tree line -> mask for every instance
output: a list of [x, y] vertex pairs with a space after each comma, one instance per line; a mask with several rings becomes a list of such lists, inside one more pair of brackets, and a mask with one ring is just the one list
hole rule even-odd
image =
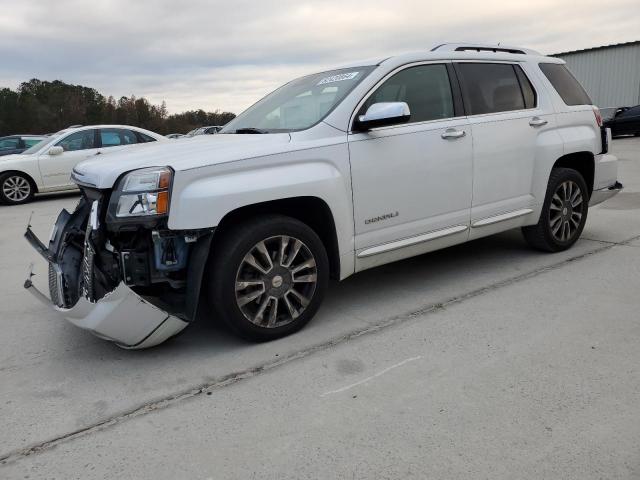
[[58, 80], [50, 82], [33, 79], [21, 84], [16, 91], [6, 88], [0, 89], [0, 136], [15, 134], [43, 134], [52, 133], [73, 125], [122, 124], [141, 127], [161, 134], [176, 133], [185, 133], [197, 127], [208, 125], [224, 125], [235, 117], [235, 113], [215, 111], [206, 113], [203, 109], [168, 115], [164, 100], [161, 105], [153, 105], [143, 97], [122, 97], [117, 100], [112, 96], [106, 97], [93, 88], [68, 84]]

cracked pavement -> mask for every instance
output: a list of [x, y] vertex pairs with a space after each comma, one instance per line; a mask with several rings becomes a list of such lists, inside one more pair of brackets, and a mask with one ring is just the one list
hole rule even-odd
[[204, 320], [168, 344], [142, 352], [124, 351], [64, 322], [21, 288], [30, 261], [36, 262], [35, 284], [46, 289], [46, 267], [21, 237], [30, 211], [35, 211], [32, 223], [37, 234], [45, 237], [60, 207], [72, 208], [78, 196], [48, 196], [21, 207], [0, 207], [0, 315], [4, 327], [0, 357], [0, 477], [5, 478], [279, 478], [640, 478], [640, 254], [640, 139], [615, 139], [612, 151], [620, 157], [619, 177], [626, 190], [606, 203], [591, 210], [582, 238], [570, 251], [547, 255], [528, 249], [517, 230], [364, 272], [331, 287], [325, 304], [314, 321], [296, 335], [267, 344], [249, 345]]

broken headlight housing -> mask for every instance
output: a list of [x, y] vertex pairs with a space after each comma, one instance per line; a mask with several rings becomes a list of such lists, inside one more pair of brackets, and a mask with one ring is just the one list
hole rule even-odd
[[168, 214], [169, 208], [170, 190], [174, 171], [167, 167], [153, 167], [133, 171], [123, 176], [120, 180], [111, 200], [110, 211], [112, 219], [124, 219], [134, 217], [161, 216]]

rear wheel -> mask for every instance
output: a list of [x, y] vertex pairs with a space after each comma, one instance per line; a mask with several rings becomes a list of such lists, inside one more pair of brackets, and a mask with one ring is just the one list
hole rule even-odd
[[15, 172], [10, 172], [0, 175], [0, 201], [5, 204], [10, 205], [15, 205], [29, 202], [34, 197], [35, 189], [30, 179], [23, 174]]
[[543, 207], [539, 221], [536, 225], [524, 227], [522, 230], [525, 238], [529, 245], [537, 249], [552, 252], [562, 251], [571, 247], [580, 236], [585, 225], [588, 211], [588, 191], [585, 180], [580, 173], [575, 170], [566, 168], [557, 168], [552, 170], [550, 177]]
[[283, 337], [300, 329], [315, 315], [324, 296], [328, 284], [329, 272], [328, 258], [322, 242], [313, 230], [301, 222], [292, 218], [278, 215], [271, 215], [249, 221], [225, 233], [223, 238], [214, 246], [213, 257], [210, 263], [209, 301], [213, 310], [238, 335], [253, 341], [265, 341]]

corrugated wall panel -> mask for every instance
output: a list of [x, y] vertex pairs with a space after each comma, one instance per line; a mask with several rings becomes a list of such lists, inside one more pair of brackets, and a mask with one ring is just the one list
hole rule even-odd
[[634, 44], [559, 55], [559, 57], [566, 61], [569, 68], [591, 96], [595, 104], [602, 108], [625, 106], [631, 106], [640, 104], [640, 44]]

